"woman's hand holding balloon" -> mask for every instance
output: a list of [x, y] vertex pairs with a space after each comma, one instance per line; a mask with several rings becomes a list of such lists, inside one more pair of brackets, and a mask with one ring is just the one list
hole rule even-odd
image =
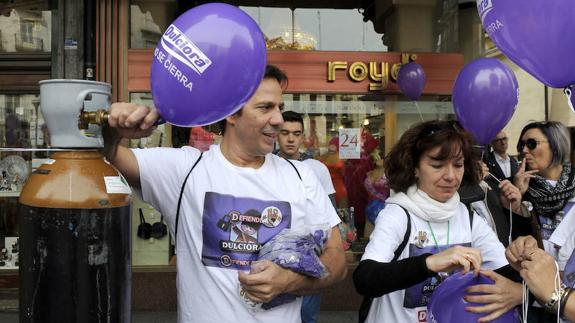
[[463, 274], [473, 270], [475, 274], [479, 273], [482, 260], [481, 254], [479, 249], [460, 246], [456, 246], [430, 256], [426, 258], [427, 267], [430, 271], [438, 273], [439, 272], [450, 272], [458, 268], [463, 268]]
[[108, 122], [109, 126], [116, 129], [122, 138], [136, 139], [149, 136], [155, 128], [154, 124], [159, 119], [159, 115], [157, 111], [148, 107], [131, 103], [113, 103], [109, 110]]
[[480, 319], [479, 322], [488, 322], [499, 317], [522, 302], [522, 288], [521, 284], [512, 281], [490, 270], [485, 271], [481, 271], [481, 274], [490, 278], [496, 283], [492, 284], [485, 284], [473, 285], [466, 289], [467, 294], [464, 298], [467, 302], [471, 302], [485, 304], [482, 306], [470, 306], [465, 309], [472, 313], [483, 313], [488, 314]]

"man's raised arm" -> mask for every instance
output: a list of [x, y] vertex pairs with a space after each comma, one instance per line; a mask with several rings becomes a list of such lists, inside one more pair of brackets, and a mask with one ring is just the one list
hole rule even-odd
[[124, 138], [129, 139], [137, 139], [150, 136], [152, 132], [155, 128], [154, 124], [158, 120], [159, 116], [156, 110], [140, 105], [129, 103], [113, 103], [109, 110], [108, 126], [103, 130], [104, 138], [104, 154], [107, 160], [118, 169], [130, 184], [136, 187], [140, 187], [139, 167], [135, 156], [129, 148], [120, 145], [120, 141]]

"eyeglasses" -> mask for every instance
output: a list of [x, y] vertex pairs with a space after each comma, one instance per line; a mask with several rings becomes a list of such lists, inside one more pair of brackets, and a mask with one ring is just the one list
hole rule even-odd
[[546, 141], [539, 141], [532, 138], [530, 138], [525, 141], [521, 140], [520, 140], [517, 147], [519, 152], [523, 151], [523, 148], [526, 146], [529, 150], [533, 150], [537, 147], [539, 143], [548, 142]]
[[498, 138], [494, 139], [495, 142], [504, 143], [508, 141], [508, 137], [504, 137], [502, 138]]

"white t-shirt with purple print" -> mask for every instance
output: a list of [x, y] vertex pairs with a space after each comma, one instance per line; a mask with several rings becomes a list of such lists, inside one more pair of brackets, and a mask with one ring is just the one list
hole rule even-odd
[[[197, 322], [207, 323], [242, 322], [301, 322], [300, 313], [301, 299], [266, 311], [253, 312], [248, 309], [238, 295], [238, 271], [249, 271], [251, 261], [256, 259], [260, 246], [284, 228], [301, 228], [323, 224], [332, 227], [339, 223], [339, 219], [325, 192], [310, 168], [300, 162], [292, 161], [301, 175], [301, 181], [293, 167], [284, 159], [271, 154], [266, 155], [264, 164], [258, 169], [237, 167], [226, 160], [218, 145], [212, 145], [192, 172], [186, 184], [180, 211], [177, 240], [177, 261], [178, 323]], [[152, 205], [163, 214], [173, 236], [177, 204], [183, 180], [200, 155], [200, 151], [192, 147], [184, 147], [179, 149], [167, 148], [137, 149], [133, 150], [138, 161], [143, 199]]]

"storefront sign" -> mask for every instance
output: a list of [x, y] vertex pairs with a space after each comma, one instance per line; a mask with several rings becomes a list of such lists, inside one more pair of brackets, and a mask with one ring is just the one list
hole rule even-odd
[[401, 54], [401, 63], [379, 62], [371, 61], [367, 64], [361, 61], [349, 63], [346, 61], [328, 61], [327, 80], [330, 82], [336, 82], [336, 70], [345, 70], [348, 76], [352, 81], [361, 82], [367, 78], [371, 81], [369, 85], [369, 91], [376, 91], [386, 89], [390, 80], [396, 81], [399, 70], [402, 64], [414, 61], [418, 58], [416, 54]]
[[343, 128], [339, 130], [339, 159], [359, 159], [361, 151], [361, 128]]
[[[357, 94], [362, 95], [371, 92], [383, 92], [387, 94], [401, 94], [400, 90], [395, 82], [400, 65], [414, 60], [420, 64], [426, 73], [426, 82], [423, 94], [444, 95], [451, 95], [454, 82], [459, 72], [464, 65], [464, 55], [459, 53], [423, 53], [411, 54], [388, 52], [365, 52], [272, 50], [267, 53], [268, 63], [275, 65], [282, 69], [290, 78], [285, 93]], [[152, 59], [156, 59], [153, 49], [145, 50], [133, 50], [129, 53], [128, 86], [128, 92], [150, 92], [149, 74], [141, 74], [145, 71], [149, 71]]]

